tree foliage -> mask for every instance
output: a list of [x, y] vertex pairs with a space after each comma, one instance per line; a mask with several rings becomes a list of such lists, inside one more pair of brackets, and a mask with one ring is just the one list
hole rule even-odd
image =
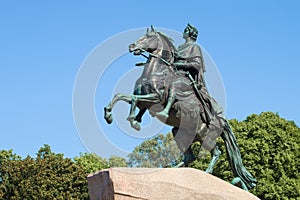
[[173, 138], [172, 133], [168, 133], [167, 135], [160, 134], [151, 139], [147, 140], [143, 142], [133, 150], [133, 152], [128, 155], [129, 160], [128, 162], [130, 167], [158, 167], [173, 166], [177, 163], [181, 156], [179, 151]]
[[94, 172], [95, 172], [102, 169], [109, 168], [109, 164], [107, 160], [96, 155], [97, 154], [91, 153], [80, 153], [80, 156], [74, 158], [75, 163], [81, 167], [85, 172], [87, 174]]
[[36, 159], [29, 156], [27, 156], [24, 160], [14, 154], [10, 151], [1, 151], [0, 156], [0, 199], [56, 199], [88, 199], [87, 184], [86, 177], [84, 171], [69, 158], [64, 158], [62, 154], [56, 154], [51, 151], [50, 146], [46, 145], [38, 151]]
[[21, 157], [13, 153], [13, 150], [1, 150], [0, 153], [0, 166], [1, 164], [1, 163], [7, 161], [20, 160], [21, 158]]
[[109, 167], [127, 167], [128, 163], [127, 165], [126, 159], [118, 156], [111, 156], [108, 161], [109, 165]]
[[86, 177], [88, 173], [111, 167], [125, 167], [127, 164], [125, 159], [117, 156], [111, 156], [108, 160], [91, 153], [82, 153], [73, 160], [69, 158], [64, 158], [63, 154], [56, 154], [52, 152], [49, 145], [45, 145], [38, 150], [36, 158], [33, 158], [29, 156], [23, 159], [19, 155], [14, 154], [12, 150], [7, 151], [5, 150], [0, 151], [0, 199], [49, 199], [89, 199], [88, 194], [87, 182]]
[[88, 153], [84, 152], [86, 153], [81, 153], [80, 156], [74, 158], [75, 163], [79, 165], [85, 172], [87, 174], [98, 171], [99, 170], [108, 168], [113, 167], [126, 167], [127, 165], [126, 161], [125, 159], [118, 156], [111, 156], [108, 160], [99, 156], [94, 153]]
[[[251, 172], [258, 181], [257, 185], [251, 192], [260, 198], [265, 200], [274, 199], [300, 199], [300, 162], [300, 130], [294, 122], [286, 120], [271, 112], [265, 112], [258, 115], [255, 114], [248, 116], [246, 120], [240, 122], [236, 120], [230, 120], [230, 124], [237, 138], [243, 160], [243, 163], [247, 169]], [[215, 168], [214, 175], [229, 181], [233, 179], [230, 167], [227, 160], [225, 147], [223, 141], [219, 140], [218, 142], [223, 153]], [[190, 166], [192, 167], [204, 170], [210, 158], [209, 156], [205, 156], [202, 160], [199, 159]], [[199, 148], [199, 144], [197, 144], [195, 149]]]

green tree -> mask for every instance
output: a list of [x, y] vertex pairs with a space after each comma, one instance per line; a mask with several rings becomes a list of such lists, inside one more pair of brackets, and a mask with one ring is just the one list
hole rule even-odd
[[129, 160], [128, 162], [130, 167], [155, 167], [174, 166], [178, 161], [178, 160], [181, 156], [179, 149], [177, 147], [172, 135], [172, 133], [168, 133], [167, 135], [160, 134], [151, 139], [147, 140], [143, 142], [133, 150], [133, 152], [128, 155]]
[[[278, 199], [300, 199], [300, 175], [299, 171], [300, 167], [300, 130], [293, 121], [288, 121], [278, 116], [280, 115], [270, 112], [265, 112], [258, 115], [255, 114], [248, 116], [246, 120], [240, 122], [236, 120], [230, 120], [230, 124], [236, 136], [239, 146], [245, 167], [251, 172], [258, 181], [257, 185], [251, 192], [260, 198], [265, 200]], [[227, 160], [225, 147], [222, 140], [218, 140], [219, 145], [223, 154], [217, 164], [214, 171], [214, 175], [228, 181], [233, 179], [230, 167]], [[210, 157], [207, 155], [196, 161], [190, 166], [195, 168], [204, 170], [209, 162]], [[199, 150], [199, 144], [194, 146], [197, 147]]]
[[0, 171], [0, 199], [88, 199], [87, 184], [85, 172], [69, 158], [64, 158], [62, 154], [56, 154], [51, 151], [50, 146], [46, 145], [44, 147], [40, 148], [35, 159], [28, 156], [24, 159], [20, 159], [20, 157], [14, 155], [11, 151], [9, 156], [1, 160]]
[[14, 153], [13, 154], [13, 150], [7, 150], [9, 151], [5, 150], [1, 150], [0, 153], [0, 166], [3, 161], [16, 160], [20, 160], [21, 158], [21, 157], [17, 155]]
[[80, 153], [80, 156], [74, 158], [75, 163], [80, 166], [84, 170], [86, 174], [92, 173], [97, 171], [100, 170], [112, 167], [126, 167], [127, 165], [126, 161], [125, 159], [118, 156], [111, 156], [108, 160], [99, 156], [94, 153], [90, 153], [84, 152], [86, 153]]
[[85, 172], [87, 174], [98, 171], [99, 170], [109, 168], [109, 162], [105, 159], [99, 156], [94, 153], [90, 153], [84, 152], [86, 153], [80, 153], [80, 156], [74, 158], [75, 163], [82, 168]]
[[118, 156], [112, 156], [110, 157], [108, 163], [109, 161], [109, 166], [112, 167], [127, 167], [127, 164], [126, 159]]

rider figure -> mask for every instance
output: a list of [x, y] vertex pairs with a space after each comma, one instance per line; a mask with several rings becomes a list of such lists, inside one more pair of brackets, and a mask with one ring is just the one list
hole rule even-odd
[[[208, 96], [208, 94], [203, 74], [206, 71], [204, 66], [203, 57], [200, 46], [196, 42], [198, 34], [198, 30], [190, 24], [184, 29], [183, 38], [185, 39], [185, 43], [179, 46], [177, 50], [178, 52], [176, 56], [175, 61], [173, 65], [178, 71], [178, 73], [184, 73], [189, 72], [196, 83], [198, 87], [198, 91], [204, 93]], [[169, 116], [169, 112], [172, 106], [176, 99], [176, 94], [175, 90], [177, 85], [176, 80], [171, 82], [169, 86], [168, 98], [166, 107], [162, 111], [157, 113], [157, 116], [162, 118], [166, 120]], [[208, 121], [202, 112], [201, 117], [204, 122], [208, 124]], [[206, 104], [201, 106], [207, 106]]]

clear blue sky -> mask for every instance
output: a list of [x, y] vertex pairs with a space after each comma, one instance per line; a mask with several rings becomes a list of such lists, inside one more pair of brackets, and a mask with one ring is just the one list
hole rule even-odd
[[[77, 73], [84, 60], [95, 47], [108, 38], [123, 31], [152, 25], [182, 32], [188, 21], [199, 28], [199, 42], [208, 52], [218, 67], [223, 80], [226, 91], [226, 106], [227, 118], [232, 119], [244, 120], [248, 115], [268, 111], [278, 112], [281, 117], [291, 120], [300, 125], [299, 93], [300, 59], [300, 24], [300, 3], [295, 1], [219, 1], [212, 3], [208, 1], [190, 1], [178, 3], [174, 1], [148, 1], [89, 1], [85, 2], [65, 1], [50, 1], [46, 2], [34, 1], [0, 1], [0, 111], [0, 149], [12, 149], [21, 156], [34, 155], [43, 144], [49, 144], [55, 153], [63, 153], [69, 157], [74, 157], [87, 150], [80, 140], [74, 123], [72, 111], [72, 92]], [[96, 105], [98, 118], [102, 121], [102, 105]], [[127, 71], [131, 69], [131, 65], [126, 67]], [[136, 60], [132, 59], [132, 67]]]

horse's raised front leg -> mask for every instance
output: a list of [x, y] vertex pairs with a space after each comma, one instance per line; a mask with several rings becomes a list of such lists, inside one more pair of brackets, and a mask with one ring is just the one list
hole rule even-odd
[[135, 120], [139, 122], [140, 124], [142, 121], [142, 117], [146, 111], [148, 109], [145, 107], [140, 109], [138, 114], [135, 116]]
[[137, 104], [139, 101], [137, 97], [137, 95], [132, 95], [131, 101], [131, 105], [129, 115], [127, 119], [130, 123], [131, 127], [138, 131], [141, 129], [140, 122], [139, 123], [136, 119], [135, 112], [135, 110], [137, 106]]
[[118, 95], [117, 93], [109, 104], [108, 106], [104, 107], [104, 117], [107, 123], [110, 124], [112, 123], [113, 119], [111, 111], [112, 111], [113, 107], [118, 101], [122, 100], [128, 103], [131, 103], [131, 95], [124, 94], [118, 93]]
[[139, 131], [141, 129], [140, 125], [141, 119], [147, 108], [145, 107], [142, 109], [140, 111], [136, 117], [135, 112], [138, 103], [142, 104], [151, 103], [155, 104], [160, 102], [158, 96], [159, 95], [152, 93], [154, 94], [140, 95], [132, 95], [130, 112], [128, 117], [127, 119], [130, 123], [132, 128], [133, 128]]
[[[132, 98], [130, 112], [130, 113], [127, 119], [131, 122], [131, 126], [135, 128], [136, 130], [140, 130], [140, 124], [142, 120], [142, 116], [143, 116], [147, 109], [146, 106], [142, 107], [138, 107], [140, 108], [139, 113], [135, 116], [134, 117], [135, 112], [135, 109], [137, 105], [138, 101], [135, 96], [133, 97]], [[147, 93], [144, 91], [143, 90], [143, 85], [141, 84], [136, 84], [135, 89], [133, 95], [142, 95]]]
[[211, 153], [211, 157], [212, 157], [208, 167], [207, 166], [206, 172], [210, 174], [212, 174], [214, 167], [219, 158], [221, 154], [221, 152], [218, 147], [217, 144], [216, 144], [213, 149], [212, 149], [210, 153]]

